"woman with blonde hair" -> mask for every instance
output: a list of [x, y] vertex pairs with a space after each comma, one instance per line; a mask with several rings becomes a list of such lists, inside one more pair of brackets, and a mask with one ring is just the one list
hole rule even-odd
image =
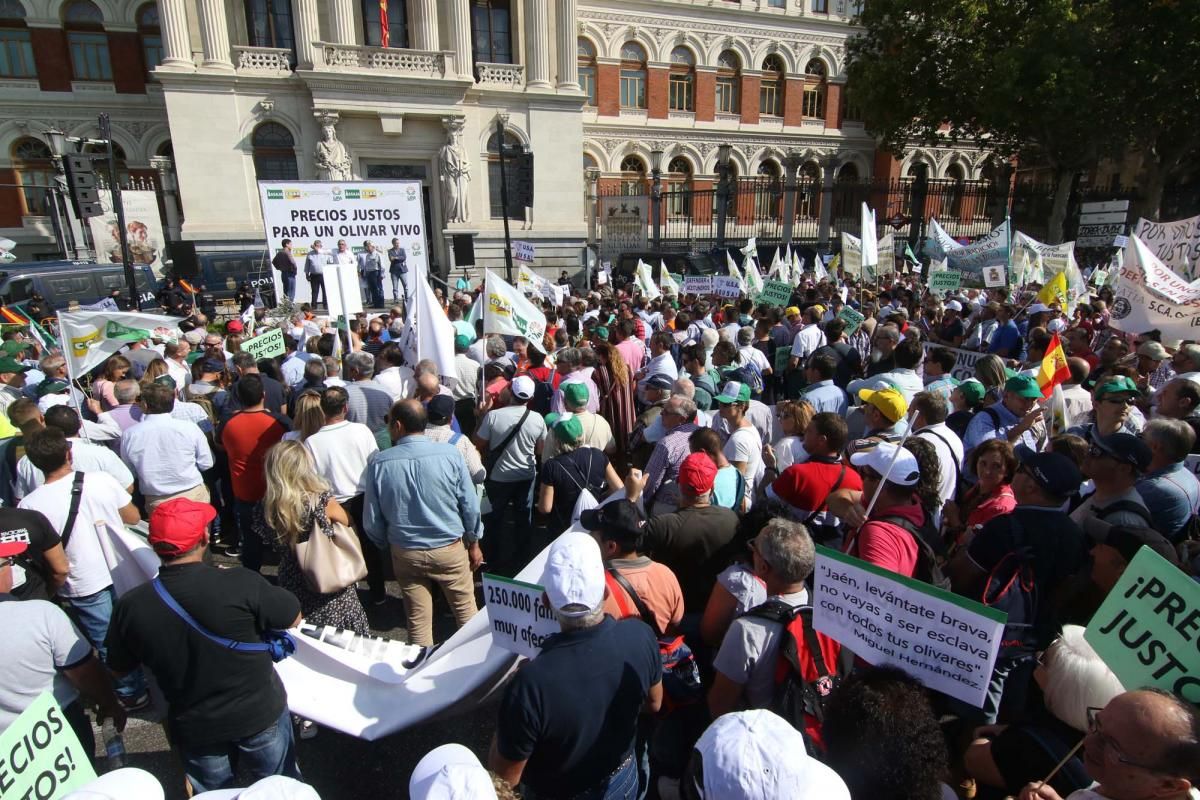
[[295, 413], [292, 430], [283, 435], [283, 439], [287, 441], [297, 441], [302, 442], [321, 429], [325, 423], [325, 416], [320, 404], [321, 396], [319, 390], [309, 389], [299, 393], [295, 402]]
[[975, 377], [984, 385], [989, 403], [1003, 401], [1003, 389], [1008, 377], [1003, 361], [999, 356], [992, 354], [982, 356], [975, 364]]
[[785, 400], [777, 405], [777, 413], [783, 437], [773, 445], [764, 445], [764, 458], [768, 456], [768, 451], [774, 455], [776, 470], [780, 473], [793, 464], [806, 462], [809, 457], [803, 446], [804, 434], [815, 413], [813, 406], [804, 400]]
[[102, 376], [92, 382], [92, 392], [93, 398], [99, 401], [103, 411], [109, 411], [121, 404], [116, 399], [114, 392], [115, 383], [126, 378], [131, 368], [131, 363], [124, 355], [114, 354], [105, 361], [102, 372]]
[[144, 385], [151, 383], [161, 376], [169, 374], [167, 362], [161, 358], [156, 358], [148, 364], [141, 378], [141, 383]]
[[365, 635], [369, 634], [369, 622], [353, 584], [339, 591], [327, 594], [318, 593], [308, 587], [293, 552], [294, 544], [306, 542], [317, 524], [330, 536], [332, 523], [351, 524], [347, 512], [333, 497], [329, 485], [317, 472], [312, 458], [305, 445], [297, 441], [281, 441], [269, 450], [265, 462], [267, 485], [260, 512], [256, 513], [255, 530], [266, 544], [275, 548], [281, 555], [277, 583], [298, 597], [306, 623], [327, 625]]

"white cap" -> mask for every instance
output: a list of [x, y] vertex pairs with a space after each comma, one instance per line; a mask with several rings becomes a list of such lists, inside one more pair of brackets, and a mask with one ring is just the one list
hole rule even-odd
[[920, 477], [919, 466], [915, 456], [908, 450], [891, 443], [882, 442], [870, 450], [857, 452], [851, 456], [851, 463], [855, 466], [864, 466], [869, 467], [882, 476], [887, 475], [887, 482], [903, 486], [911, 486], [916, 484]]
[[[566, 616], [583, 616], [600, 606], [604, 598], [605, 584], [603, 559], [597, 541], [589, 534], [577, 531], [566, 531], [551, 544], [542, 576], [541, 583], [552, 607]], [[569, 606], [580, 607], [567, 612], [562, 611]]]
[[1060, 333], [1066, 330], [1067, 326], [1067, 321], [1060, 317], [1049, 320], [1047, 326], [1047, 330], [1052, 333]]
[[945, 305], [945, 309], [960, 312], [962, 311], [962, 304], [956, 300], [949, 300]]
[[702, 759], [703, 797], [707, 800], [775, 800], [782, 797], [791, 800], [849, 800], [850, 794], [844, 782], [832, 769], [807, 755], [803, 735], [780, 717], [767, 710], [760, 709], [726, 714], [714, 721], [700, 738], [695, 747]]
[[1029, 306], [1026, 311], [1027, 315], [1030, 316], [1040, 313], [1050, 312], [1053, 309], [1039, 302]]
[[409, 795], [412, 800], [495, 800], [496, 794], [490, 775], [473, 753], [461, 744], [449, 743], [433, 749], [420, 760], [412, 772], [409, 783]]
[[160, 783], [153, 775], [141, 769], [130, 767], [125, 767], [104, 774], [64, 796], [61, 800], [124, 800], [128, 798], [138, 798], [138, 800], [163, 800], [164, 792]]
[[533, 398], [536, 387], [533, 379], [526, 375], [517, 376], [512, 382], [511, 389], [513, 396], [521, 400], [529, 400]]
[[245, 788], [216, 790], [195, 795], [193, 799], [212, 800], [320, 800], [320, 796], [311, 786], [289, 777], [275, 775], [264, 778]]

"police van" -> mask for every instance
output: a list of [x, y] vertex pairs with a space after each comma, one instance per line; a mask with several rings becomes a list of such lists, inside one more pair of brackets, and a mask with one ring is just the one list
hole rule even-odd
[[[41, 295], [48, 307], [57, 310], [66, 310], [72, 301], [82, 305], [92, 304], [110, 296], [113, 289], [119, 289], [127, 299], [127, 285], [123, 266], [119, 264], [98, 264], [94, 262], [61, 260], [34, 262], [14, 262], [0, 266], [0, 301], [6, 305], [31, 300], [34, 294]], [[158, 308], [156, 296], [158, 284], [149, 265], [134, 265], [135, 283], [143, 309]]]

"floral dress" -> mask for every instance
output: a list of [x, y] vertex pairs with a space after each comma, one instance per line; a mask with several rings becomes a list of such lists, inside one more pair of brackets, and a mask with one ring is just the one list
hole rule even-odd
[[[327, 625], [365, 635], [371, 633], [366, 613], [358, 598], [355, 584], [337, 592], [324, 594], [311, 590], [306, 583], [291, 547], [280, 542], [274, 531], [267, 523], [260, 506], [255, 515], [255, 527], [261, 539], [281, 554], [278, 576], [278, 585], [294, 594], [300, 602], [304, 621], [316, 625]], [[313, 506], [311, 498], [305, 498], [305, 516], [298, 542], [307, 541], [315, 522], [319, 522], [323, 530], [330, 533], [332, 526], [326, 514], [326, 508], [332, 494], [324, 491]]]

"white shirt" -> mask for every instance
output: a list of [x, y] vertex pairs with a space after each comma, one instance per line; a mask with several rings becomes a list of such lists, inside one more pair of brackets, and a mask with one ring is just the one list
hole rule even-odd
[[365, 424], [345, 421], [326, 425], [303, 442], [312, 454], [318, 472], [330, 485], [336, 499], [341, 503], [365, 491], [364, 476], [368, 458], [379, 449], [374, 435]]
[[[77, 437], [73, 437], [68, 440], [71, 444], [72, 467], [77, 471], [88, 473], [93, 472], [105, 472], [113, 477], [123, 488], [132, 486], [134, 479], [133, 474], [123, 461], [108, 447], [97, 445]], [[32, 464], [24, 455], [16, 465], [16, 482], [14, 488], [14, 497], [19, 498], [25, 497], [44, 484], [44, 476], [41, 470]]]
[[347, 248], [344, 252], [340, 250], [336, 252], [335, 259], [338, 264], [346, 265], [357, 266], [357, 258], [351, 249]]
[[173, 359], [166, 359], [168, 374], [175, 382], [177, 393], [181, 392], [186, 385], [191, 382], [191, 373], [188, 366], [180, 364]]
[[394, 401], [399, 399], [411, 397], [416, 385], [413, 370], [406, 366], [402, 365], [387, 368], [379, 372], [372, 380], [389, 393]]
[[794, 337], [791, 355], [803, 361], [820, 347], [825, 346], [827, 342], [824, 332], [815, 324], [809, 324], [802, 328]]
[[[131, 498], [113, 477], [103, 472], [85, 473], [78, 515], [66, 551], [68, 563], [68, 576], [59, 593], [66, 597], [80, 597], [95, 594], [113, 584], [100, 543], [96, 527], [99, 522], [119, 530], [124, 527], [119, 510], [130, 504]], [[69, 512], [73, 474], [64, 477], [38, 488], [20, 502], [19, 507], [41, 512], [56, 531], [63, 531]]]
[[877, 390], [892, 387], [898, 390], [904, 397], [907, 403], [911, 403], [914, 396], [925, 389], [923, 379], [913, 369], [898, 368], [892, 371], [878, 374], [865, 378], [851, 381], [847, 387], [847, 391], [851, 397], [857, 400], [859, 390], [864, 389], [872, 389]]
[[195, 487], [202, 483], [201, 471], [214, 466], [213, 454], [204, 435], [196, 424], [177, 419], [171, 414], [146, 414], [139, 423], [130, 427], [123, 436], [121, 446], [121, 458], [137, 472], [141, 492], [149, 497], [176, 494]]
[[763, 475], [762, 448], [762, 442], [760, 436], [753, 426], [745, 426], [734, 431], [724, 445], [723, 452], [726, 458], [731, 462], [746, 462], [746, 467], [743, 473], [746, 479], [746, 492], [748, 498], [752, 498], [754, 489]]
[[765, 355], [759, 350], [752, 346], [740, 347], [738, 351], [743, 362], [752, 364], [758, 368], [761, 373], [765, 373], [767, 370], [772, 369], [772, 365], [768, 362]]
[[[944, 503], [954, 498], [957, 486], [957, 475], [962, 469], [964, 450], [961, 439], [944, 422], [922, 428], [914, 434], [934, 445], [940, 464], [939, 493]], [[934, 524], [939, 527], [941, 522], [941, 508], [934, 516]]]
[[1067, 428], [1087, 424], [1089, 415], [1093, 409], [1093, 399], [1091, 394], [1079, 384], [1069, 385], [1064, 385], [1062, 391], [1065, 410], [1065, 424]]
[[457, 353], [454, 361], [456, 373], [458, 379], [453, 387], [452, 396], [457, 400], [476, 397], [482, 367], [475, 361], [463, 353]]

